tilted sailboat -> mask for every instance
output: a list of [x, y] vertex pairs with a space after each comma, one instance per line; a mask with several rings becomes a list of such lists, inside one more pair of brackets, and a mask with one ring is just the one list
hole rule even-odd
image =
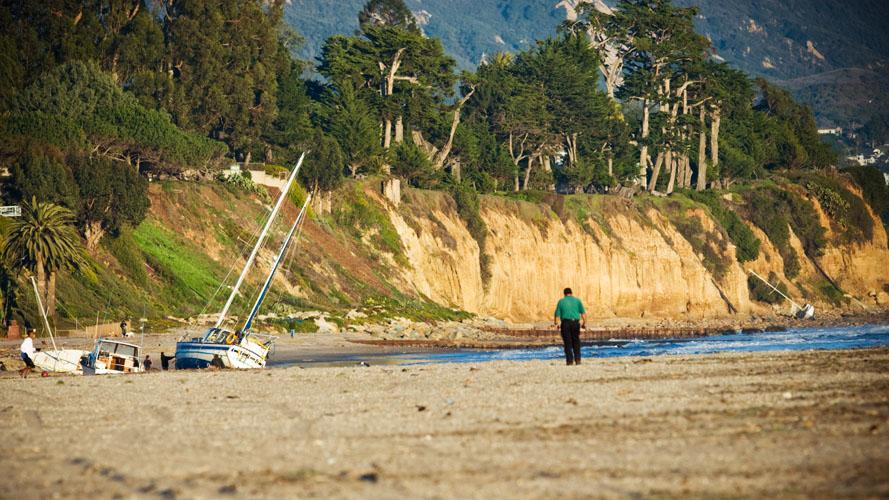
[[774, 291], [786, 299], [791, 303], [790, 315], [799, 319], [813, 319], [815, 312], [814, 306], [807, 303], [803, 306], [801, 306], [764, 278], [751, 269], [747, 269], [751, 274], [763, 282]]
[[74, 349], [65, 349], [61, 350], [57, 348], [50, 324], [43, 306], [35, 279], [31, 275], [31, 279], [35, 294], [36, 300], [46, 328], [51, 340], [53, 347], [53, 351], [38, 351], [32, 356], [32, 360], [36, 366], [42, 370], [64, 373], [77, 373], [81, 371], [81, 357], [86, 353], [82, 350]]
[[81, 373], [85, 375], [133, 373], [142, 371], [139, 364], [141, 347], [134, 344], [108, 339], [97, 339], [96, 345], [93, 351], [89, 352], [78, 349], [58, 349], [47, 317], [40, 298], [36, 282], [32, 276], [32, 283], [34, 287], [38, 305], [53, 346], [53, 351], [42, 351], [35, 353], [32, 359], [35, 365], [42, 370], [64, 373]]
[[270, 226], [287, 194], [305, 155], [303, 154], [292, 171], [271, 214], [258, 239], [216, 323], [201, 337], [177, 343], [175, 367], [181, 369], [206, 368], [213, 365], [216, 357], [220, 358], [216, 363], [228, 368], [257, 368], [264, 367], [276, 336], [254, 333], [250, 330], [254, 318], [265, 296], [284, 253], [305, 213], [310, 199], [308, 195], [294, 225], [285, 239], [261, 291], [243, 328], [233, 332], [226, 330], [221, 327], [227, 313], [267, 233]]

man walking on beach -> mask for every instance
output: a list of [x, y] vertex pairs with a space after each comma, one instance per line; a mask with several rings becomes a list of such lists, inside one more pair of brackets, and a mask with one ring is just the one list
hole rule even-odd
[[[572, 290], [569, 288], [564, 288], [564, 297], [558, 301], [554, 316], [554, 326], [558, 328], [560, 318], [561, 320], [561, 335], [563, 340], [567, 365], [577, 364], [581, 364], [581, 360], [580, 341], [579, 336], [581, 327], [586, 327], [586, 320], [585, 311], [581, 301], [572, 295]], [[582, 324], [579, 322], [582, 318]]]
[[34, 330], [31, 330], [21, 344], [20, 348], [22, 361], [25, 363], [25, 368], [19, 371], [20, 376], [26, 378], [30, 372], [35, 366], [32, 358], [35, 353], [35, 349], [33, 345], [33, 340], [35, 336]]

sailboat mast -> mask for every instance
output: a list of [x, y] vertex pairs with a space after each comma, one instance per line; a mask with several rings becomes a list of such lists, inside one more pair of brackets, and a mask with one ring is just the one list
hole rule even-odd
[[42, 304], [36, 281], [32, 274], [31, 279], [35, 292], [36, 299], [48, 333], [50, 336], [53, 346], [54, 351], [58, 351], [46, 314]]
[[311, 196], [312, 195], [308, 195], [301, 210], [288, 235], [285, 239], [264, 285], [244, 326], [244, 331], [248, 331], [257, 312], [267, 292], [276, 271], [291, 240], [307, 209]]
[[291, 173], [271, 214], [267, 222], [258, 238], [256, 245], [248, 258], [244, 268], [235, 285], [224, 307], [214, 328], [219, 328], [223, 322], [226, 314], [238, 291], [268, 231], [268, 230], [289, 190], [291, 185], [294, 180], [304, 158], [305, 152], [300, 157], [295, 167]]
[[761, 276], [751, 269], [748, 269], [749, 272], [762, 281], [767, 285], [773, 290], [786, 299], [793, 305], [798, 309], [802, 309], [802, 307], [785, 294], [778, 289]]

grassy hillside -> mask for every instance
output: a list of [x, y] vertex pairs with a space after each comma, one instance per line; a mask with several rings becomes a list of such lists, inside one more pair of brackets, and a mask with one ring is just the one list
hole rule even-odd
[[[202, 183], [166, 181], [150, 185], [151, 213], [136, 229], [124, 229], [117, 238], [105, 237], [95, 255], [91, 255], [89, 268], [81, 272], [60, 275], [58, 282], [58, 323], [61, 330], [105, 320], [147, 317], [153, 322], [189, 318], [201, 314], [217, 315], [221, 309], [272, 206], [255, 196], [217, 182]], [[328, 311], [335, 321], [353, 308], [369, 316], [365, 321], [396, 315], [419, 320], [460, 318], [468, 316], [398, 291], [410, 288], [397, 281], [396, 267], [407, 265], [397, 236], [378, 202], [369, 198], [362, 183], [351, 182], [340, 191], [330, 215], [314, 215], [288, 250], [260, 314], [274, 312], [286, 318], [302, 311]], [[295, 188], [286, 202], [229, 312], [230, 317], [246, 318], [284, 236], [297, 215], [302, 189]], [[39, 318], [32, 291], [22, 281], [17, 298], [27, 324], [35, 324]], [[313, 329], [314, 323], [297, 324], [298, 328]], [[293, 326], [279, 321], [273, 323], [281, 328]], [[416, 203], [412, 209], [424, 210]]]
[[[735, 247], [734, 256], [740, 263], [758, 258], [760, 244], [746, 224], [751, 222], [765, 233], [783, 261], [784, 279], [815, 299], [844, 303], [843, 293], [826, 281], [799, 281], [800, 262], [818, 254], [827, 245], [856, 244], [873, 239], [875, 227], [866, 202], [879, 214], [889, 203], [889, 193], [878, 183], [864, 189], [864, 200], [854, 193], [852, 176], [798, 173], [747, 184], [736, 184], [729, 193], [681, 191], [668, 198], [642, 196], [630, 202], [614, 196], [596, 195], [559, 196], [541, 192], [485, 196], [480, 200], [487, 209], [518, 215], [544, 230], [556, 219], [577, 221], [586, 233], [598, 238], [589, 221], [622, 246], [620, 233], [609, 225], [609, 218], [619, 212], [654, 228], [647, 211], [655, 208], [691, 245], [715, 279], [721, 280], [734, 258], [727, 250], [728, 241]], [[153, 322], [218, 314], [271, 207], [258, 196], [217, 182], [152, 182], [149, 192], [152, 205], [149, 217], [135, 229], [124, 229], [117, 238], [105, 237], [84, 271], [61, 275], [58, 281], [58, 327], [69, 328], [97, 321], [147, 317]], [[399, 238], [376, 192], [380, 180], [349, 181], [333, 196], [330, 213], [313, 215], [285, 256], [280, 271], [261, 312], [290, 318], [304, 311], [324, 311], [332, 321], [358, 323], [397, 315], [417, 320], [459, 319], [469, 315], [433, 303], [414, 292], [402, 271], [410, 266]], [[294, 189], [230, 312], [232, 318], [246, 318], [286, 230], [296, 217], [302, 189]], [[420, 219], [437, 221], [433, 212], [457, 214], [464, 222], [480, 209], [463, 207], [447, 193], [407, 189], [397, 211], [411, 227]], [[16, 299], [28, 323], [37, 323], [37, 308], [28, 284], [22, 282]], [[445, 246], [454, 240], [440, 222], [431, 229]], [[818, 200], [830, 226], [823, 228], [810, 200]], [[803, 254], [791, 247], [789, 229], [801, 240]], [[285, 329], [294, 325], [278, 319], [264, 326]], [[359, 310], [368, 317], [343, 319], [349, 310]], [[298, 328], [315, 329], [313, 322], [298, 323]], [[762, 296], [753, 283], [751, 298]], [[486, 227], [474, 238], [483, 240]]]

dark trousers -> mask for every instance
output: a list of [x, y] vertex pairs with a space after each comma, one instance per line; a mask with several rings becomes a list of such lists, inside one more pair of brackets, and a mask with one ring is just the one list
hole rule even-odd
[[34, 363], [32, 359], [30, 358], [28, 354], [22, 353], [21, 356], [22, 359], [25, 363], [27, 368], [36, 368]]
[[580, 328], [580, 324], [579, 320], [563, 319], [561, 323], [561, 334], [563, 341], [567, 364], [575, 363], [580, 364], [581, 359]]

